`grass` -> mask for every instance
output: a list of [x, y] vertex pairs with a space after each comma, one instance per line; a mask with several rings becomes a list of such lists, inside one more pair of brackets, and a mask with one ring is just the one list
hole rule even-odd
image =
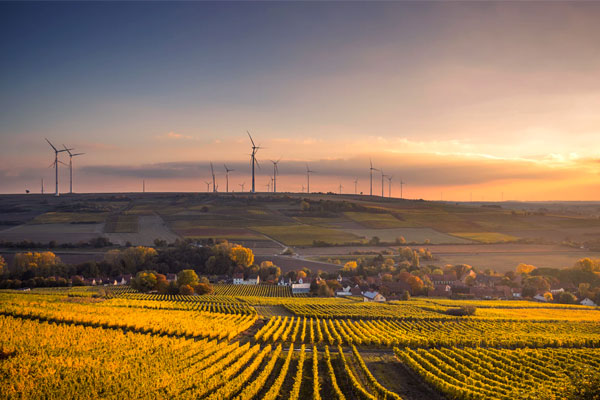
[[360, 243], [361, 241], [358, 236], [345, 232], [328, 228], [311, 225], [286, 225], [282, 226], [255, 226], [251, 228], [256, 231], [271, 237], [287, 245], [294, 246], [308, 246], [312, 245], [314, 241], [321, 241], [333, 244]]
[[429, 228], [394, 228], [392, 229], [346, 229], [345, 231], [359, 236], [364, 237], [368, 240], [375, 236], [379, 237], [381, 241], [394, 243], [396, 239], [402, 236], [409, 243], [425, 243], [428, 239], [431, 244], [464, 244], [470, 242], [467, 240], [436, 231]]
[[71, 223], [99, 223], [104, 222], [108, 214], [103, 212], [99, 213], [83, 212], [85, 213], [75, 212], [48, 212], [38, 216], [30, 222], [33, 224], [48, 224]]
[[263, 235], [244, 228], [217, 228], [209, 226], [198, 226], [198, 227], [178, 229], [174, 229], [177, 234], [186, 238], [201, 239], [212, 239], [245, 240], [253, 239], [256, 240], [265, 239]]
[[513, 242], [518, 240], [519, 238], [514, 236], [497, 232], [461, 232], [457, 233], [452, 233], [452, 235], [467, 239], [473, 240], [482, 243], [500, 243]]
[[356, 212], [345, 212], [344, 215], [356, 222], [367, 228], [378, 229], [383, 229], [404, 227], [415, 226], [408, 222], [399, 220], [394, 216], [387, 213], [378, 213]]

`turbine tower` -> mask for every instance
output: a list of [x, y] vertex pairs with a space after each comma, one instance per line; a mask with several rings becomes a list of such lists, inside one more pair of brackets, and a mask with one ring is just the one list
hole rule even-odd
[[310, 170], [308, 164], [306, 165], [307, 181], [307, 193], [310, 193], [310, 175], [311, 173], [315, 173], [317, 171], [314, 171]]
[[206, 192], [208, 193], [210, 190], [210, 186], [211, 182], [209, 181], [205, 181], [206, 185], [207, 185], [207, 189]]
[[267, 192], [270, 192], [271, 179], [273, 178], [270, 178], [269, 182], [265, 185], [267, 188]]
[[373, 194], [373, 171], [379, 171], [378, 169], [374, 168], [373, 167], [372, 161], [370, 158], [370, 196], [374, 195]]
[[228, 187], [228, 182], [229, 172], [231, 172], [235, 170], [233, 169], [228, 169], [228, 168], [224, 163], [224, 165], [226, 172], [226, 190], [227, 194], [229, 192]]
[[358, 180], [356, 177], [354, 180], [354, 190], [355, 188], [354, 192], [355, 196], [357, 193], [357, 186]]
[[384, 178], [388, 176], [386, 174], [385, 176], [383, 169], [380, 170], [381, 174], [381, 197], [384, 197]]
[[216, 180], [213, 165], [211, 161], [210, 163], [212, 179], [213, 189], [213, 193], [216, 193]]
[[242, 192], [244, 192], [244, 190], [245, 182], [238, 185], [241, 186]]
[[403, 185], [405, 185], [405, 184], [401, 179], [400, 183], [401, 193], [400, 198], [403, 199]]
[[59, 150], [46, 138], [45, 138], [49, 145], [51, 146], [55, 153], [55, 157], [54, 162], [49, 167], [54, 166], [55, 168], [55, 196], [59, 196], [59, 186], [58, 167], [59, 162], [58, 157], [58, 153], [70, 150], [73, 150], [71, 149], [63, 149]]
[[393, 176], [387, 176], [388, 182], [388, 197], [392, 198], [391, 193], [391, 189]]
[[339, 192], [340, 196], [342, 193], [342, 189], [343, 187], [341, 183], [339, 185]]
[[74, 154], [69, 151], [73, 149], [68, 149], [63, 143], [64, 150], [68, 153], [69, 157], [69, 161], [70, 181], [70, 192], [68, 193], [72, 194], [73, 192], [73, 178], [72, 159], [73, 157], [85, 154], [86, 153], [76, 153]]
[[256, 146], [250, 133], [247, 130], [247, 133], [251, 141], [252, 145], [251, 164], [252, 162], [252, 193], [255, 193], [255, 164], [258, 165], [258, 161], [257, 161], [255, 156], [257, 152], [260, 148], [260, 146]]
[[44, 194], [44, 181], [42, 177], [41, 180], [41, 194]]
[[276, 193], [276, 180], [278, 173], [278, 164], [280, 160], [280, 159], [276, 161], [271, 160], [271, 161], [273, 164], [273, 193]]

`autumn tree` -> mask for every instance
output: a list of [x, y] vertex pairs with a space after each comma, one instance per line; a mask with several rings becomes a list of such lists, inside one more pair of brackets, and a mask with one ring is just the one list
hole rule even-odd
[[521, 263], [517, 266], [516, 271], [516, 273], [519, 274], [530, 274], [534, 269], [535, 271], [536, 267], [532, 265]]
[[186, 269], [179, 272], [177, 276], [177, 283], [179, 287], [187, 285], [191, 288], [199, 283], [199, 279], [198, 276], [194, 270], [190, 269]]
[[414, 275], [412, 275], [407, 278], [406, 282], [411, 286], [411, 291], [413, 294], [418, 293], [423, 289], [424, 285], [422, 279]]
[[347, 272], [354, 272], [357, 268], [357, 262], [355, 261], [349, 261], [345, 263], [343, 269], [342, 267], [342, 271]]
[[213, 286], [208, 283], [199, 283], [195, 286], [194, 287], [194, 291], [199, 295], [209, 294], [213, 292]]
[[7, 265], [5, 260], [1, 255], [0, 258], [0, 275], [2, 275], [5, 271], [6, 273], [6, 265]]
[[247, 268], [254, 263], [254, 255], [251, 249], [247, 248], [238, 245], [231, 248], [229, 255], [232, 261], [238, 265], [243, 266]]
[[136, 274], [136, 277], [132, 279], [131, 284], [132, 288], [142, 292], [147, 292], [155, 289], [158, 279], [153, 271], [141, 271]]
[[184, 295], [190, 295], [194, 294], [194, 289], [188, 284], [184, 284], [179, 287], [179, 294]]

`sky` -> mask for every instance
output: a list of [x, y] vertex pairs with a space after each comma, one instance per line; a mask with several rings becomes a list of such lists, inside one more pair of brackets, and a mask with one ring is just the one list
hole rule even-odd
[[[600, 200], [600, 140], [600, 3], [594, 2], [194, 2], [95, 2], [70, 3], [0, 2], [0, 193], [39, 192], [43, 177], [46, 192], [54, 192], [53, 152], [44, 137], [58, 146], [66, 145], [86, 154], [73, 158], [75, 192], [139, 192], [145, 179], [147, 191], [206, 191], [212, 160], [220, 192], [226, 190], [224, 164], [231, 169], [229, 190], [250, 189], [250, 132], [259, 145], [256, 191], [266, 191], [273, 171], [271, 160], [280, 160], [277, 190], [298, 192], [306, 188], [306, 166], [315, 171], [310, 180], [310, 191], [355, 193], [370, 193], [369, 161], [393, 179], [384, 181], [384, 195], [401, 196], [408, 198], [463, 201], [536, 200]], [[69, 170], [60, 164], [60, 192], [69, 191]], [[381, 194], [381, 172], [374, 171], [373, 194]]]

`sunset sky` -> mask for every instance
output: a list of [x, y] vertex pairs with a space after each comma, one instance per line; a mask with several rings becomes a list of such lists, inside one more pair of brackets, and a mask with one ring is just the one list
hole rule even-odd
[[[149, 191], [205, 191], [210, 174], [209, 160], [216, 165], [220, 191], [225, 189], [223, 162], [233, 169], [230, 188], [251, 187], [248, 129], [260, 145], [257, 190], [265, 191], [273, 160], [281, 158], [278, 190], [297, 192], [306, 184], [306, 162], [316, 172], [311, 178], [311, 191], [354, 191], [353, 179], [358, 178], [358, 191], [369, 193], [369, 159], [393, 178], [393, 196], [400, 196], [400, 179], [406, 182], [404, 197], [438, 200], [478, 201], [519, 200], [600, 200], [600, 2], [522, 2], [282, 3], [84, 3], [0, 3], [0, 193], [38, 192], [43, 177], [47, 193], [54, 190], [53, 154], [44, 137], [87, 154], [74, 159], [76, 192], [140, 191], [143, 178]], [[68, 191], [68, 169], [61, 166], [61, 191]], [[381, 178], [377, 172], [373, 191], [381, 194]]]

